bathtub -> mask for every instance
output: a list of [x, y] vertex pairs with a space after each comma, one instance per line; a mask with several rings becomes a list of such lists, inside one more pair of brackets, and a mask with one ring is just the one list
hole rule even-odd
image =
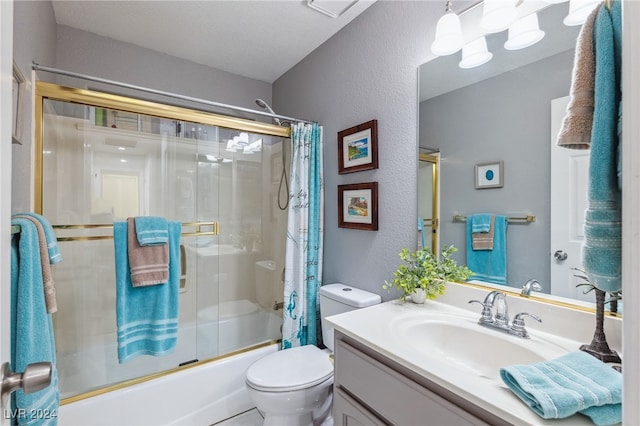
[[181, 324], [174, 354], [161, 357], [140, 356], [124, 364], [118, 364], [115, 334], [73, 353], [58, 353], [57, 363], [60, 380], [61, 398], [70, 397], [80, 390], [88, 390], [175, 368], [180, 364], [194, 360], [205, 360], [216, 356], [241, 351], [240, 353], [213, 361], [199, 364], [150, 380], [70, 403], [66, 403], [59, 408], [59, 425], [209, 425], [252, 408], [244, 383], [244, 373], [250, 364], [266, 354], [277, 350], [278, 345], [272, 344], [248, 351], [244, 349], [261, 342], [279, 339], [281, 319], [280, 313], [266, 311], [253, 302], [241, 300], [224, 303], [212, 310], [203, 310], [196, 323]]
[[272, 344], [261, 348], [189, 368], [135, 385], [61, 406], [58, 414], [58, 425], [63, 426], [70, 425], [87, 426], [94, 425], [99, 426], [190, 425], [207, 426], [246, 411], [254, 407], [246, 389], [245, 380], [245, 372], [249, 365], [264, 356], [278, 350], [278, 344]]

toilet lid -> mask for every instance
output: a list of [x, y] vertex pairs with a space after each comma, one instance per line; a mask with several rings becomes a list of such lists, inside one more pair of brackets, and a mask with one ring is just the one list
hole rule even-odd
[[329, 359], [329, 354], [312, 345], [307, 345], [294, 348], [282, 350], [264, 357], [252, 364], [247, 370], [246, 377], [248, 385], [255, 389], [275, 392], [280, 391], [288, 391], [302, 389], [314, 386], [330, 378], [333, 374], [333, 365]]

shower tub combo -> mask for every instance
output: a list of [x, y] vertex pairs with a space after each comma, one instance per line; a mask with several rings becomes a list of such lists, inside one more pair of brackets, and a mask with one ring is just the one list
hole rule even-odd
[[[282, 312], [274, 310], [274, 303], [283, 301], [280, 272], [283, 264], [287, 213], [277, 208], [278, 180], [283, 172], [279, 159], [288, 145], [289, 128], [92, 91], [59, 86], [38, 81], [36, 85], [36, 171], [35, 211], [44, 215], [53, 224], [63, 258], [54, 271], [59, 310], [53, 316], [61, 400], [59, 420], [62, 425], [108, 425], [211, 424], [252, 408], [244, 382], [245, 369], [255, 360], [277, 349], [281, 336]], [[135, 216], [159, 216], [182, 223], [178, 342], [172, 354], [157, 357], [142, 355], [119, 365], [117, 357], [116, 294], [112, 222]]]

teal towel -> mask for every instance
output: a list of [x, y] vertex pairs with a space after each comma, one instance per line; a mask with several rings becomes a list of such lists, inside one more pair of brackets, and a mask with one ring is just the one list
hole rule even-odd
[[[507, 217], [502, 215], [495, 215], [494, 224], [494, 238], [492, 250], [473, 250], [473, 240], [472, 231], [475, 215], [472, 215], [467, 218], [466, 229], [466, 250], [467, 266], [474, 273], [471, 277], [472, 279], [499, 284], [507, 284], [507, 252], [506, 241]], [[479, 214], [483, 216], [487, 214]]]
[[164, 217], [144, 216], [138, 216], [134, 218], [136, 233], [139, 245], [143, 247], [146, 246], [150, 246], [163, 245], [167, 243], [169, 238], [167, 225], [167, 221]]
[[424, 219], [420, 217], [418, 217], [418, 232], [420, 233], [421, 239], [421, 248], [423, 249], [425, 248], [425, 244], [424, 225]]
[[538, 415], [545, 419], [560, 419], [579, 413], [589, 416], [596, 425], [602, 426], [620, 423], [622, 419], [622, 374], [594, 357], [582, 351], [576, 351], [555, 359], [526, 365], [514, 365], [502, 368], [499, 373], [505, 384]]
[[480, 232], [484, 233], [490, 231], [491, 218], [492, 214], [487, 214], [483, 213], [481, 214], [475, 214], [470, 216], [467, 220], [470, 221], [471, 227], [471, 232], [474, 233], [480, 233]]
[[180, 249], [181, 222], [168, 222], [169, 248], [169, 276], [167, 284], [142, 287], [133, 287], [130, 279], [127, 246], [127, 222], [114, 222], [114, 236], [116, 279], [116, 306], [118, 350], [118, 357], [120, 364], [140, 355], [160, 356], [172, 353], [177, 341], [179, 305]]
[[21, 215], [25, 215], [33, 217], [39, 221], [44, 229], [47, 245], [49, 256], [49, 264], [56, 264], [62, 261], [62, 256], [59, 247], [57, 243], [57, 238], [53, 229], [49, 221], [43, 216], [36, 213], [30, 212], [22, 212], [14, 214], [18, 216]]
[[582, 263], [587, 276], [596, 287], [603, 291], [614, 292], [621, 289], [622, 247], [621, 195], [618, 185], [618, 128], [620, 99], [621, 35], [621, 1], [614, 1], [611, 9], [601, 7], [595, 21], [594, 34], [596, 70], [595, 83], [595, 101], [588, 185], [588, 207], [585, 213], [584, 240], [582, 251]]
[[[51, 362], [53, 367], [51, 384], [44, 389], [31, 394], [25, 394], [21, 389], [12, 394], [12, 403], [16, 419], [18, 424], [41, 425], [57, 425], [57, 417], [54, 416], [58, 411], [60, 401], [56, 365], [55, 342], [51, 315], [47, 313], [43, 286], [38, 233], [35, 224], [26, 218], [12, 218], [12, 225], [19, 225], [22, 231], [12, 236], [11, 249], [11, 364], [14, 371], [24, 371], [27, 365], [36, 362]], [[51, 413], [51, 416], [45, 416], [41, 413]]]

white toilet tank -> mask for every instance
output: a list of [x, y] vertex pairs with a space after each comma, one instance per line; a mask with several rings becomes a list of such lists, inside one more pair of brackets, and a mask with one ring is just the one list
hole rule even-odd
[[323, 341], [324, 345], [332, 351], [334, 350], [334, 328], [324, 320], [326, 317], [381, 303], [381, 299], [380, 295], [338, 283], [321, 286], [319, 290], [321, 322]]

